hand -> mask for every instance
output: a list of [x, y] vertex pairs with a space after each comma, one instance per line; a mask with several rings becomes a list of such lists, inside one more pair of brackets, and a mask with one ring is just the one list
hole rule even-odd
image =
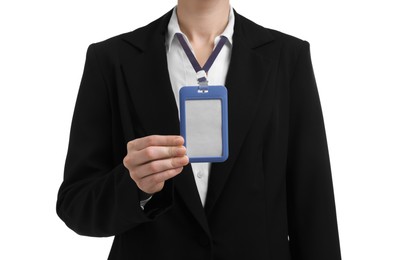
[[133, 140], [127, 143], [127, 154], [123, 161], [124, 166], [128, 169], [131, 177], [142, 191], [148, 194], [153, 194], [163, 189], [165, 181], [176, 176], [177, 175], [182, 172], [184, 166], [188, 164], [189, 160], [186, 154], [186, 149], [183, 145], [185, 140], [180, 136], [160, 136], [155, 135]]

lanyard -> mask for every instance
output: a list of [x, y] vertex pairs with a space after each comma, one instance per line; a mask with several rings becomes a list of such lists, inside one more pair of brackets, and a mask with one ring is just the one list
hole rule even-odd
[[221, 38], [215, 48], [206, 62], [203, 67], [201, 67], [191, 50], [186, 41], [181, 33], [177, 33], [176, 35], [181, 45], [189, 60], [197, 74], [197, 78], [199, 86], [201, 87], [205, 87], [205, 89], [208, 85], [207, 74], [210, 68], [228, 39], [224, 36], [221, 36]]

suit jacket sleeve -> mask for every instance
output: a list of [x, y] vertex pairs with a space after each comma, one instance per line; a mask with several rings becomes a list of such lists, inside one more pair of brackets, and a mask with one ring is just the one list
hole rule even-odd
[[340, 254], [335, 207], [330, 166], [327, 144], [321, 108], [310, 57], [309, 44], [305, 41], [298, 56], [297, 64], [290, 83], [290, 110], [287, 173], [289, 234], [291, 253], [294, 260], [316, 260], [320, 259], [329, 260], [340, 260]]
[[70, 228], [79, 234], [93, 236], [112, 236], [123, 232], [140, 224], [151, 220], [168, 208], [171, 204], [172, 194], [171, 185], [166, 185], [162, 192], [154, 196], [148, 204], [144, 212], [140, 207], [139, 190], [122, 163], [122, 158], [115, 158], [113, 138], [112, 111], [116, 109], [111, 105], [110, 94], [111, 89], [107, 85], [109, 72], [103, 70], [100, 62], [104, 55], [101, 51], [97, 56], [96, 45], [91, 45], [88, 49], [84, 71], [77, 99], [71, 129], [69, 145], [65, 166], [64, 179], [59, 191], [57, 205], [57, 214]]

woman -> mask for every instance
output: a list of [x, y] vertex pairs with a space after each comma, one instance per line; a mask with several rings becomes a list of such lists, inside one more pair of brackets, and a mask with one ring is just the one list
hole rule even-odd
[[[176, 8], [145, 27], [92, 45], [88, 49], [86, 63], [74, 114], [63, 183], [60, 189], [57, 204], [58, 215], [68, 226], [79, 234], [91, 236], [116, 236], [108, 259], [277, 259], [340, 260], [340, 253], [329, 159], [321, 109], [311, 63], [308, 43], [288, 35], [259, 26], [233, 11], [228, 0], [179, 0]], [[182, 86], [197, 84], [197, 75], [182, 45], [185, 41], [200, 66], [204, 65], [223, 37], [225, 39], [209, 70], [203, 75], [210, 85], [225, 85], [228, 91], [229, 158], [223, 163], [190, 163], [184, 143], [179, 131], [178, 92]]]

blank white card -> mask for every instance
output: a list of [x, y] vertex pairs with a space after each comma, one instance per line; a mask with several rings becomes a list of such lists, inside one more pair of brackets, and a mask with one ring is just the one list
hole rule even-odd
[[185, 113], [186, 125], [186, 140], [185, 140], [187, 151], [187, 155], [190, 157], [217, 157], [222, 156], [223, 151], [222, 134], [222, 103], [220, 99], [209, 99], [207, 100], [186, 100], [185, 103], [186, 109]]

